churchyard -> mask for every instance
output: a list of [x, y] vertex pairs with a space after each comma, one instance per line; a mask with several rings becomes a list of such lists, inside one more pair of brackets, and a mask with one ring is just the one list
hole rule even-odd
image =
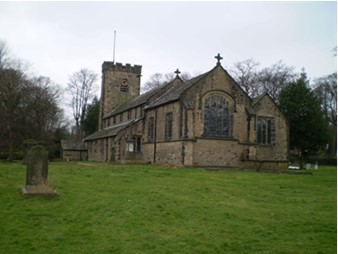
[[320, 166], [309, 175], [244, 172], [234, 170], [220, 171], [212, 171], [194, 168], [169, 168], [150, 165], [118, 165], [88, 162], [54, 162], [49, 164], [48, 175], [48, 184], [58, 192], [59, 196], [51, 198], [22, 196], [21, 190], [26, 178], [26, 167], [20, 163], [0, 163], [0, 253], [50, 253], [86, 253], [90, 254], [119, 253], [129, 254], [134, 253], [254, 253], [302, 253], [307, 254], [336, 253], [336, 214], [337, 196], [336, 167], [328, 167]]

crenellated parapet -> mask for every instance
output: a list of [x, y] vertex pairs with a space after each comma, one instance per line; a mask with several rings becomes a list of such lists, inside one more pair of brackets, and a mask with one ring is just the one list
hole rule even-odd
[[103, 72], [108, 70], [113, 71], [119, 71], [123, 72], [134, 73], [140, 75], [141, 75], [142, 70], [142, 66], [140, 65], [132, 65], [128, 63], [127, 62], [124, 66], [122, 63], [117, 63], [105, 61], [102, 65], [102, 70]]

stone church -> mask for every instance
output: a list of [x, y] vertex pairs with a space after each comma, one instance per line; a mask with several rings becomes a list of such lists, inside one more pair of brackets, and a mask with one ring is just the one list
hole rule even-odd
[[88, 150], [88, 160], [126, 162], [140, 162], [182, 166], [225, 167], [253, 168], [258, 169], [286, 167], [288, 156], [288, 125], [286, 119], [270, 96], [266, 92], [257, 98], [250, 98], [241, 88], [221, 65], [220, 61], [222, 57], [218, 54], [216, 58], [216, 66], [210, 70], [187, 81], [181, 79], [177, 69], [175, 78], [170, 82], [140, 95], [140, 83], [142, 66], [109, 62], [104, 62], [102, 66], [102, 79], [99, 130], [95, 133], [85, 138]]

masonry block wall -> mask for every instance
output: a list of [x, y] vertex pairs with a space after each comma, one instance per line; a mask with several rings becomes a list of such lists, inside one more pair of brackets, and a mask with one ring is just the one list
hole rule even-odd
[[[190, 80], [184, 82], [178, 77], [168, 84], [154, 90], [150, 93], [139, 96], [140, 90], [140, 84], [141, 66], [108, 62], [104, 62], [102, 66], [102, 88], [100, 116], [100, 131], [87, 139], [89, 151], [89, 159], [107, 161], [113, 160], [122, 162], [126, 160], [136, 159], [146, 162], [177, 165], [200, 166], [242, 167], [246, 165], [275, 165], [288, 160], [288, 130], [287, 121], [276, 105], [267, 94], [253, 99], [249, 97], [223, 68], [219, 62], [213, 69]], [[264, 128], [264, 135], [268, 136], [269, 142], [260, 142], [257, 127], [263, 119], [268, 119], [268, 131]], [[135, 147], [134, 157], [127, 148], [133, 140]], [[214, 130], [216, 125], [218, 130]]]
[[140, 82], [142, 66], [138, 65], [131, 66], [130, 64], [123, 65], [120, 63], [104, 62], [102, 66], [102, 79], [101, 94], [100, 117], [100, 122], [99, 124], [100, 128], [103, 128], [102, 118], [120, 105], [140, 95]]

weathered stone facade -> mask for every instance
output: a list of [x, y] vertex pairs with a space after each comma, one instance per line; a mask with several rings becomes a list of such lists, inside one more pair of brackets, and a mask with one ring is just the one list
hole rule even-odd
[[[284, 116], [268, 94], [264, 93], [260, 97], [253, 99], [246, 94], [221, 65], [218, 60], [217, 64], [212, 70], [190, 80], [184, 82], [177, 76], [172, 82], [139, 96], [141, 67], [109, 63], [105, 62], [103, 66], [102, 95], [100, 119], [100, 130], [85, 139], [88, 145], [88, 159], [104, 161], [139, 161], [153, 163], [190, 166], [235, 167], [247, 167], [264, 168], [279, 167], [287, 164], [288, 144], [288, 126]], [[128, 78], [128, 86], [126, 90], [121, 89], [121, 82]]]

